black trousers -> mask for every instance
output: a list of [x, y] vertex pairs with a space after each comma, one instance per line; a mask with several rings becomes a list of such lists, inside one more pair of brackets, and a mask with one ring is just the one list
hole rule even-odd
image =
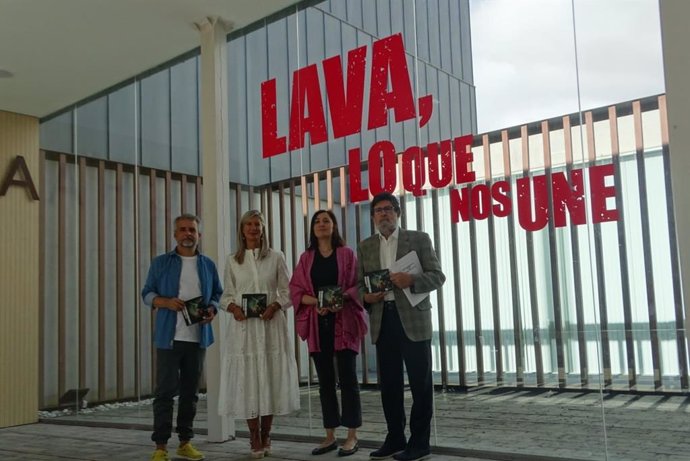
[[[392, 446], [405, 446], [409, 449], [429, 449], [430, 427], [433, 410], [433, 386], [431, 368], [431, 340], [414, 342], [407, 338], [401, 323], [396, 306], [391, 302], [386, 302], [379, 337], [376, 344], [380, 375], [381, 398], [388, 431], [386, 443]], [[410, 440], [405, 444], [406, 418], [404, 404], [404, 379], [403, 362], [406, 368], [413, 401], [410, 417]]]
[[153, 405], [154, 417], [154, 431], [150, 439], [158, 444], [166, 444], [171, 436], [173, 415], [174, 397], [179, 394], [176, 431], [180, 441], [188, 441], [194, 437], [193, 426], [197, 406], [199, 381], [203, 368], [205, 349], [201, 348], [198, 343], [175, 341], [172, 349], [157, 349], [156, 377], [157, 381]]
[[[360, 392], [356, 369], [356, 361], [357, 353], [351, 350], [334, 351], [334, 328], [335, 316], [328, 316], [319, 319], [320, 345], [321, 352], [311, 353], [319, 380], [319, 391], [324, 428], [335, 428], [342, 425], [348, 428], [356, 428], [362, 425]], [[336, 379], [340, 385], [342, 405], [342, 414], [339, 409], [336, 386]]]

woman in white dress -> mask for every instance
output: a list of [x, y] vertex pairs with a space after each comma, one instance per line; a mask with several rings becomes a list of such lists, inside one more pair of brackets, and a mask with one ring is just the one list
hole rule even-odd
[[[251, 458], [260, 458], [271, 453], [270, 434], [273, 415], [284, 415], [299, 409], [298, 377], [293, 345], [290, 340], [285, 309], [291, 306], [289, 294], [289, 274], [283, 253], [269, 249], [265, 236], [265, 224], [262, 214], [255, 209], [245, 213], [239, 221], [237, 251], [227, 256], [224, 277], [224, 292], [219, 303], [233, 316], [229, 321], [222, 364], [219, 406], [219, 413], [237, 419], [246, 419], [250, 432]], [[249, 294], [266, 294], [266, 309], [259, 318], [248, 318], [242, 308], [243, 295]]]

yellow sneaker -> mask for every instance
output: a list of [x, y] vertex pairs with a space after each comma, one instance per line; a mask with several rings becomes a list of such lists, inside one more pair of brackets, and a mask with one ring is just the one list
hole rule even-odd
[[192, 461], [197, 461], [202, 460], [206, 457], [199, 451], [193, 447], [191, 443], [187, 442], [179, 447], [176, 452], [177, 456]]
[[156, 449], [153, 453], [151, 457], [151, 461], [170, 461], [170, 459], [166, 450], [160, 449]]

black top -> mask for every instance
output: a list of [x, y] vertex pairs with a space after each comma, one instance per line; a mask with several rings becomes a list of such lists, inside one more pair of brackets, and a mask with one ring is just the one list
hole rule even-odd
[[328, 257], [324, 258], [318, 249], [316, 248], [314, 261], [311, 270], [311, 278], [314, 289], [317, 294], [320, 287], [332, 285], [337, 285], [338, 279], [338, 269], [335, 249]]
[[[324, 258], [318, 249], [315, 249], [315, 256], [311, 271], [311, 277], [315, 292], [316, 297], [318, 298], [318, 292], [320, 287], [332, 285], [337, 285], [338, 276], [337, 258], [335, 248], [329, 256]], [[319, 331], [319, 340], [322, 353], [332, 353], [334, 347], [335, 329], [335, 313], [330, 312], [325, 315], [318, 315]]]

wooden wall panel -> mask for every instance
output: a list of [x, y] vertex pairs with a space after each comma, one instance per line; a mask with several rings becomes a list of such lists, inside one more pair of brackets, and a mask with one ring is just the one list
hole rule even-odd
[[[22, 185], [11, 185], [0, 199], [0, 213], [5, 217], [3, 221], [3, 237], [0, 241], [0, 252], [3, 256], [3, 263], [0, 267], [0, 291], [3, 297], [0, 309], [0, 362], [4, 370], [13, 370], [0, 375], [0, 427], [31, 423], [37, 421], [38, 400], [39, 326], [39, 226], [40, 202], [33, 199]], [[39, 124], [36, 118], [0, 111], [0, 178], [4, 181], [18, 155], [23, 157], [34, 185], [39, 186]], [[19, 173], [13, 176], [13, 180], [27, 180]]]

